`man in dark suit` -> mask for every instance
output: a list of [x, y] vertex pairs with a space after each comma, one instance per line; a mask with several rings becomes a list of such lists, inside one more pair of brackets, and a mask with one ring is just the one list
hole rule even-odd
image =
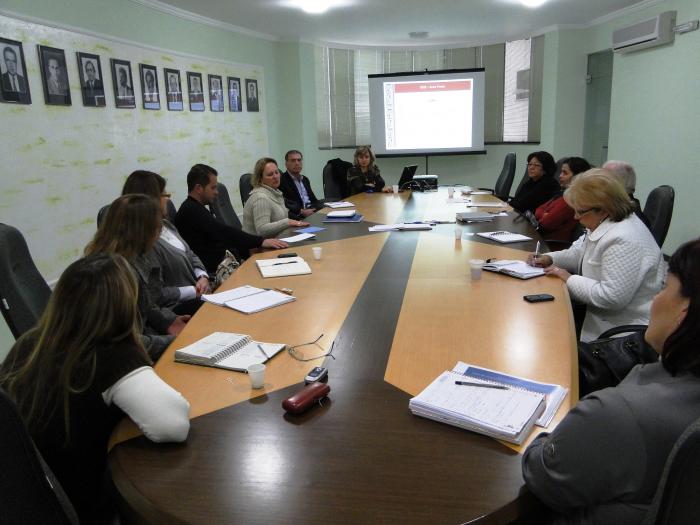
[[91, 60], [87, 60], [84, 65], [84, 69], [86, 77], [84, 89], [84, 103], [88, 106], [97, 106], [104, 105], [104, 90], [102, 81], [96, 77], [96, 69], [94, 64]]
[[285, 204], [289, 211], [289, 217], [293, 219], [302, 219], [314, 213], [325, 206], [324, 204], [316, 198], [311, 187], [309, 179], [301, 173], [303, 166], [303, 155], [297, 150], [290, 150], [285, 155], [285, 165], [287, 170], [281, 177], [279, 189], [283, 193], [285, 200]]
[[24, 77], [17, 72], [17, 53], [12, 47], [6, 46], [3, 51], [3, 55], [5, 66], [7, 71], [1, 75], [1, 83], [4, 99], [11, 101], [24, 102], [28, 101], [28, 92], [26, 83]]

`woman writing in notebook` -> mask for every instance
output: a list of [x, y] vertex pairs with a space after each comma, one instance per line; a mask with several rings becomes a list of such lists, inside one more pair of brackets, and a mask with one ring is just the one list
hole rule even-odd
[[117, 254], [99, 254], [80, 259], [69, 266], [62, 275], [37, 326], [19, 338], [0, 368], [0, 385], [14, 401], [36, 445], [67, 493], [79, 515], [81, 523], [94, 523], [100, 508], [100, 492], [106, 464], [108, 439], [117, 422], [127, 414], [150, 440], [158, 442], [186, 440], [189, 429], [189, 403], [154, 373], [139, 337], [137, 301], [138, 285], [126, 260]]
[[244, 206], [242, 226], [244, 232], [254, 235], [258, 235], [264, 238], [270, 238], [290, 227], [304, 227], [310, 224], [306, 222], [288, 218], [289, 211], [285, 205], [284, 193], [279, 189], [281, 177], [276, 160], [270, 158], [261, 158], [256, 162], [251, 181], [253, 188]]
[[353, 166], [348, 170], [347, 177], [350, 194], [353, 195], [365, 192], [377, 192], [382, 191], [389, 192], [392, 188], [385, 188], [385, 182], [381, 176], [379, 168], [375, 165], [375, 157], [370, 146], [361, 146], [356, 149], [353, 161]]
[[697, 348], [700, 337], [700, 240], [695, 240], [680, 247], [671, 258], [664, 288], [654, 297], [645, 339], [660, 355], [660, 362], [636, 366], [618, 386], [597, 391], [580, 400], [553, 432], [540, 434], [527, 449], [523, 457], [523, 475], [528, 488], [548, 506], [561, 514], [554, 523], [610, 523], [621, 525], [641, 523], [657, 487], [667, 458], [675, 442], [687, 427], [697, 419], [700, 402], [700, 353]]
[[528, 263], [534, 266], [543, 266], [546, 274], [565, 280], [571, 298], [587, 306], [580, 339], [584, 341], [591, 341], [610, 328], [627, 324], [648, 324], [651, 301], [661, 287], [665, 270], [662, 253], [650, 232], [634, 213], [634, 207], [618, 178], [606, 170], [593, 169], [576, 177], [564, 194], [564, 199], [574, 211], [574, 216], [588, 230], [569, 249], [537, 256], [533, 254], [528, 257]]

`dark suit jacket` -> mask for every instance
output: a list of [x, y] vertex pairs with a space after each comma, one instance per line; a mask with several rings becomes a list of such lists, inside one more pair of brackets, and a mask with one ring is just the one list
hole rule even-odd
[[97, 104], [96, 97], [100, 97], [103, 103], [105, 95], [102, 81], [98, 79], [95, 79], [92, 88], [90, 88], [88, 79], [85, 81], [85, 85], [83, 89], [84, 95], [84, 101], [85, 105], [92, 106], [96, 106]]
[[10, 76], [7, 72], [3, 74], [2, 73], [0, 82], [2, 87], [3, 95], [4, 99], [13, 101], [26, 102], [29, 100], [29, 94], [24, 77], [18, 74], [16, 76], [17, 83], [20, 91], [13, 91], [10, 80]]
[[[303, 203], [302, 198], [291, 175], [287, 172], [284, 172], [281, 177], [279, 190], [283, 193], [285, 200], [285, 205], [289, 211], [289, 217], [293, 219], [301, 218], [301, 209], [303, 209]], [[311, 188], [310, 181], [306, 176], [302, 175], [302, 182], [307, 192], [310, 202], [310, 206], [317, 211], [324, 207], [323, 203], [317, 199]]]

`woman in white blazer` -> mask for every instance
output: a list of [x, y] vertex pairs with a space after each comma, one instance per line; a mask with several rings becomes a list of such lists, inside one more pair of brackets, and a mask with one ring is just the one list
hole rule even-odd
[[609, 328], [626, 324], [648, 324], [652, 299], [662, 286], [666, 268], [661, 251], [648, 229], [634, 213], [634, 206], [617, 177], [607, 170], [592, 169], [577, 177], [564, 194], [564, 200], [574, 209], [575, 217], [588, 230], [569, 249], [527, 258], [530, 264], [544, 267], [547, 274], [563, 279], [573, 299], [588, 306], [581, 334], [581, 341], [592, 341]]

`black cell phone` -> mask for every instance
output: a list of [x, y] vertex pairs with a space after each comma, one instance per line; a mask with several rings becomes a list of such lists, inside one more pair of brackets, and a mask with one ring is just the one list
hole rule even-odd
[[324, 367], [314, 367], [305, 378], [305, 384], [316, 382], [324, 382], [324, 380], [327, 380], [328, 370]]
[[535, 294], [531, 295], [527, 295], [523, 296], [523, 299], [528, 302], [532, 303], [552, 301], [555, 300], [553, 296], [549, 294]]
[[290, 253], [286, 253], [280, 254], [276, 257], [278, 258], [282, 258], [297, 257], [297, 254], [293, 252], [288, 252]]

